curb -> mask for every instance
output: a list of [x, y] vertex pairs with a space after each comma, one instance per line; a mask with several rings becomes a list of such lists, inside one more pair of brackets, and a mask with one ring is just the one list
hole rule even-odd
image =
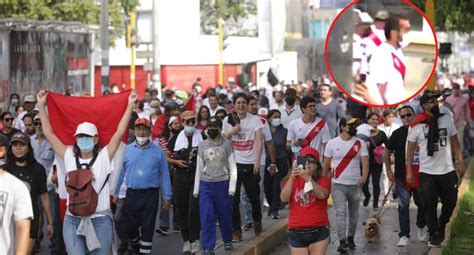
[[459, 200], [463, 197], [465, 193], [469, 191], [470, 179], [470, 175], [474, 173], [471, 173], [471, 171], [474, 171], [474, 158], [471, 158], [466, 170], [466, 173], [462, 180], [461, 184], [458, 189], [458, 201], [451, 217], [447, 225], [446, 226], [446, 237], [447, 237], [443, 242], [441, 247], [436, 247], [431, 248], [428, 252], [428, 255], [441, 255], [443, 252], [443, 247], [448, 243], [451, 238], [451, 227], [452, 223], [457, 216], [460, 208], [460, 205]]
[[262, 233], [259, 237], [254, 238], [241, 247], [234, 251], [232, 254], [241, 255], [259, 255], [264, 254], [269, 252], [276, 247], [280, 246], [282, 241], [287, 238], [287, 231], [288, 219], [286, 218], [281, 220], [270, 228]]

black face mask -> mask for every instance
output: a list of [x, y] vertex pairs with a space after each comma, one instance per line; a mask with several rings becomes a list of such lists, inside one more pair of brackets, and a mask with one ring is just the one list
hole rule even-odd
[[357, 130], [355, 126], [349, 126], [348, 134], [351, 136], [355, 136], [357, 132]]
[[287, 96], [285, 100], [288, 105], [293, 106], [295, 104], [296, 98], [297, 97], [291, 96]]
[[179, 134], [181, 130], [182, 129], [170, 129], [171, 133], [177, 135], [175, 134]]
[[23, 155], [25, 156], [19, 157], [14, 156], [15, 161], [20, 162], [18, 163], [22, 163], [26, 162], [28, 157], [27, 158], [28, 154]]
[[434, 116], [438, 116], [440, 114], [440, 110], [438, 105], [433, 106], [430, 110], [431, 114]]
[[208, 136], [212, 139], [214, 139], [218, 136], [220, 135], [220, 131], [216, 129], [208, 129], [207, 132]]

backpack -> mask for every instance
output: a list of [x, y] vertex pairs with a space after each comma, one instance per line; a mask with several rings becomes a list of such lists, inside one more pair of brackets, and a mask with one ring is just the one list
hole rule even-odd
[[95, 180], [94, 174], [91, 170], [91, 167], [94, 163], [98, 156], [99, 155], [94, 155], [91, 161], [87, 165], [86, 163], [86, 168], [82, 168], [82, 166], [79, 161], [79, 157], [77, 156], [75, 157], [76, 161], [77, 170], [71, 171], [67, 173], [67, 177], [66, 186], [69, 197], [69, 203], [68, 208], [70, 213], [75, 216], [79, 216], [83, 217], [90, 216], [95, 213], [98, 202], [98, 195], [102, 190], [105, 186], [109, 178], [110, 174], [106, 176], [106, 179], [99, 192], [96, 192], [92, 184]]

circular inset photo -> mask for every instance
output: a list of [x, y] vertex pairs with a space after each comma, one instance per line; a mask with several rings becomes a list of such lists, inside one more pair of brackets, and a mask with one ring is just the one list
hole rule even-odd
[[332, 78], [340, 89], [353, 100], [372, 107], [392, 107], [409, 100], [418, 94], [427, 84], [435, 71], [438, 53], [436, 35], [433, 27], [423, 12], [408, 1], [394, 0], [381, 2], [373, 0], [362, 0], [353, 2], [340, 11], [331, 25], [326, 39], [325, 54], [328, 70]]

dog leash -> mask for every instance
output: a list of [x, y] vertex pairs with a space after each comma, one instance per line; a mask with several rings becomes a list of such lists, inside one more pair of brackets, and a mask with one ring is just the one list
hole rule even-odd
[[395, 182], [391, 182], [391, 184], [390, 184], [388, 192], [385, 194], [384, 199], [382, 202], [382, 204], [379, 210], [379, 213], [381, 219], [383, 216], [387, 211], [387, 210], [382, 211], [382, 210], [388, 199], [388, 197], [393, 188]]

